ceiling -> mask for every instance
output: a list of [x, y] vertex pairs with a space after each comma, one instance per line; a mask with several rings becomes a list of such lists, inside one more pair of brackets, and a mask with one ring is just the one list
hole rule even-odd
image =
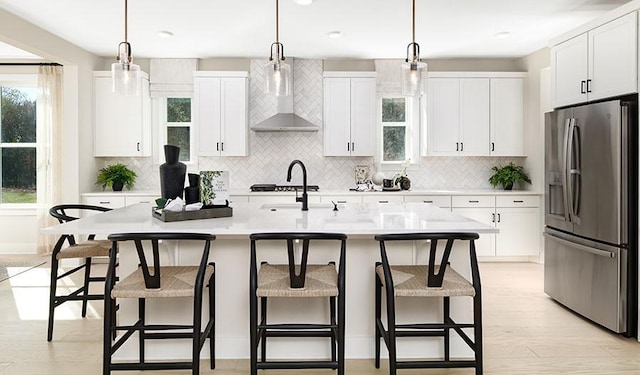
[[[510, 58], [524, 56], [545, 47], [550, 39], [630, 1], [628, 0], [416, 0], [416, 42], [420, 44], [422, 58]], [[268, 56], [270, 44], [275, 41], [275, 0], [237, 0], [233, 1], [193, 0], [131, 0], [128, 5], [129, 37], [134, 57], [156, 58], [185, 57], [207, 58], [224, 57], [239, 57], [258, 58]], [[285, 56], [304, 58], [342, 58], [346, 59], [405, 58], [407, 45], [411, 40], [411, 0], [314, 0], [311, 5], [299, 5], [293, 0], [280, 0], [280, 41], [285, 45]], [[118, 43], [124, 40], [124, 0], [0, 0], [0, 7], [82, 48], [100, 56], [115, 56]], [[11, 53], [20, 53], [0, 46], [0, 58], [12, 58]], [[343, 37], [336, 39], [326, 37], [329, 31], [342, 31]], [[174, 37], [162, 38], [156, 34], [162, 30], [170, 31]], [[495, 34], [510, 31], [511, 38], [497, 39]]]

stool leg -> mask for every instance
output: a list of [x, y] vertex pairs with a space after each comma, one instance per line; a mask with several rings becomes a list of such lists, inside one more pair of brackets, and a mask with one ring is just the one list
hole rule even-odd
[[144, 298], [139, 298], [138, 300], [139, 306], [138, 310], [139, 314], [139, 322], [141, 325], [141, 329], [137, 332], [139, 332], [139, 363], [142, 364], [145, 362], [145, 330], [144, 328], [146, 324], [145, 319], [146, 304]]
[[86, 317], [87, 308], [89, 291], [89, 282], [91, 270], [91, 265], [92, 259], [89, 257], [85, 258], [84, 273], [83, 298], [82, 303], [82, 313], [81, 315], [83, 318]]
[[476, 375], [483, 375], [483, 345], [482, 318], [482, 309], [481, 296], [478, 291], [474, 297], [473, 305], [474, 303], [474, 335], [475, 351], [476, 367]]
[[395, 314], [395, 302], [394, 295], [390, 295], [387, 292], [386, 296], [387, 306], [387, 316], [388, 346], [389, 358], [389, 371], [390, 375], [397, 375], [397, 371], [396, 342], [396, 337]]
[[[267, 325], [267, 297], [260, 297], [261, 307], [261, 325]], [[260, 341], [261, 349], [261, 362], [266, 362], [266, 335], [267, 331], [266, 328], [263, 328]]]
[[[114, 318], [115, 308], [115, 301], [109, 297], [105, 297], [104, 300], [104, 311], [103, 334], [103, 375], [110, 375], [111, 356], [112, 332], [114, 329], [115, 322]], [[107, 287], [107, 291], [111, 289]]]
[[[375, 335], [375, 368], [380, 369], [380, 343], [382, 336], [380, 330], [379, 325], [381, 321], [381, 300], [382, 284], [379, 278], [376, 273], [375, 278]], [[376, 263], [376, 267], [380, 264]]]
[[53, 330], [54, 322], [54, 311], [56, 304], [56, 294], [58, 269], [59, 265], [55, 252], [52, 254], [51, 265], [50, 288], [49, 314], [48, 323], [47, 341], [52, 341]]
[[[338, 328], [331, 328], [331, 361], [336, 361], [337, 350], [336, 345], [336, 339]], [[336, 301], [335, 297], [329, 297], [330, 307], [330, 323], [332, 326], [336, 326]]]
[[200, 347], [202, 328], [202, 303], [203, 293], [197, 293], [194, 297], [193, 311], [192, 342], [192, 375], [199, 375], [200, 358], [200, 354], [201, 346]]
[[258, 340], [257, 321], [258, 317], [257, 308], [258, 303], [255, 289], [251, 287], [250, 304], [250, 367], [251, 375], [257, 375], [257, 362]]
[[345, 371], [345, 323], [346, 319], [345, 304], [346, 299], [345, 296], [345, 292], [344, 288], [339, 291], [338, 302], [338, 372], [337, 370], [338, 375], [344, 375]]
[[[450, 358], [450, 329], [445, 327], [444, 332], [444, 360], [449, 362]], [[450, 297], [443, 297], [443, 321], [446, 325], [450, 319]]]
[[210, 368], [215, 370], [215, 328], [216, 324], [215, 315], [215, 310], [216, 306], [215, 299], [215, 271], [210, 280], [209, 285], [209, 318], [211, 322], [213, 322], [209, 337], [210, 343]]

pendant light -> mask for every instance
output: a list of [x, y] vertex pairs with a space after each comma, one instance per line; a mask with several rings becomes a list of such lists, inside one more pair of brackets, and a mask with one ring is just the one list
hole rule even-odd
[[291, 69], [290, 65], [285, 63], [284, 48], [283, 44], [279, 42], [279, 2], [276, 0], [276, 41], [271, 46], [269, 62], [265, 66], [265, 93], [273, 94], [276, 96], [286, 96], [290, 95]]
[[118, 48], [118, 53], [116, 57], [116, 62], [111, 65], [112, 75], [112, 91], [124, 95], [139, 95], [140, 91], [140, 66], [133, 63], [131, 46], [127, 39], [127, 0], [124, 0], [124, 27], [124, 42], [119, 43]]
[[427, 68], [427, 64], [420, 61], [420, 47], [415, 41], [415, 0], [412, 0], [412, 41], [407, 47], [407, 54], [406, 63], [401, 65], [402, 81], [402, 95], [413, 97], [423, 95], [426, 91]]

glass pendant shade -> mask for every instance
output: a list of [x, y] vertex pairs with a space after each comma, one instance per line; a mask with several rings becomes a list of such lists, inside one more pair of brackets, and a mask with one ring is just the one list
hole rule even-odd
[[403, 96], [418, 97], [426, 94], [427, 70], [427, 64], [419, 61], [411, 61], [401, 65], [401, 71], [402, 93]]
[[291, 68], [289, 64], [284, 63], [278, 60], [268, 62], [264, 67], [265, 73], [265, 93], [269, 93], [278, 96], [286, 96], [290, 95], [291, 79]]
[[141, 82], [140, 69], [139, 65], [131, 63], [126, 64], [119, 62], [111, 64], [112, 76], [112, 91], [121, 95], [130, 96], [140, 95]]

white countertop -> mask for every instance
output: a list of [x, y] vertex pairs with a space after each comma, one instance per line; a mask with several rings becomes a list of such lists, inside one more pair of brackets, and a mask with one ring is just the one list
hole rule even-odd
[[332, 211], [332, 204], [309, 204], [309, 211], [304, 212], [299, 209], [300, 204], [273, 204], [239, 203], [233, 204], [233, 217], [172, 222], [164, 222], [152, 217], [152, 205], [148, 203], [140, 203], [103, 213], [94, 215], [60, 225], [44, 228], [41, 232], [47, 234], [95, 234], [104, 236], [112, 233], [127, 232], [199, 232], [212, 233], [220, 237], [227, 236], [231, 237], [244, 236], [258, 232], [303, 232], [338, 232], [350, 235], [369, 236], [381, 233], [406, 232], [461, 232], [498, 233], [496, 228], [464, 217], [430, 204], [415, 203], [395, 204], [372, 204], [364, 203], [339, 205], [339, 211]]

